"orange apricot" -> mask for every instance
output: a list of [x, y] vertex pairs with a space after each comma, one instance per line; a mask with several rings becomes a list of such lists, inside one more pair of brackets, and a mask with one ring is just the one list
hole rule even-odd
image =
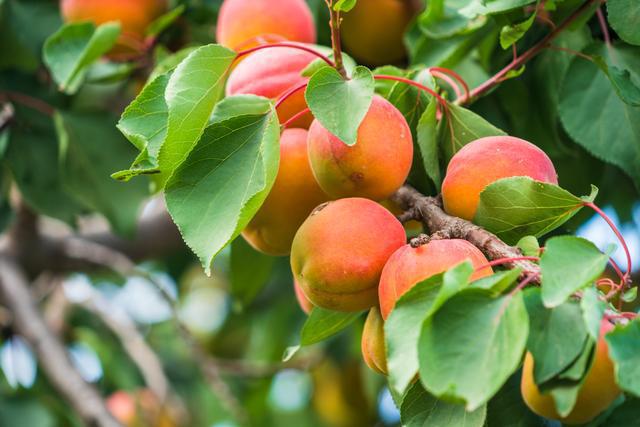
[[232, 49], [252, 47], [246, 43], [261, 37], [274, 38], [282, 38], [292, 41], [297, 41], [305, 43], [316, 43], [316, 32], [315, 25], [311, 11], [304, 0], [224, 0], [219, 12], [216, 30], [216, 36], [217, 42]]
[[[289, 90], [309, 80], [300, 74], [308, 64], [317, 58], [308, 52], [293, 48], [278, 47], [260, 50], [251, 54], [234, 68], [227, 82], [226, 91], [227, 95], [250, 94], [261, 96], [275, 100]], [[300, 90], [289, 97], [276, 109], [281, 124], [308, 107], [304, 96], [304, 90]], [[292, 122], [289, 126], [299, 128], [308, 128], [314, 117], [309, 113]]]
[[384, 375], [388, 374], [387, 373], [386, 355], [384, 333], [384, 323], [378, 307], [372, 307], [367, 316], [362, 333], [361, 344], [361, 349], [363, 358], [368, 367], [374, 371]]
[[535, 180], [553, 184], [557, 184], [557, 175], [553, 164], [545, 152], [536, 146], [522, 139], [509, 136], [493, 136], [478, 139], [466, 145], [454, 155], [449, 163], [442, 187], [442, 195], [445, 209], [449, 214], [469, 220], [474, 218], [480, 199], [480, 194], [486, 186], [502, 178], [521, 176], [527, 176]]
[[534, 361], [530, 352], [526, 355], [522, 373], [521, 386], [521, 393], [526, 404], [533, 412], [543, 417], [560, 421], [564, 424], [574, 425], [587, 423], [606, 410], [621, 393], [615, 381], [614, 366], [609, 356], [608, 347], [604, 336], [615, 327], [609, 321], [605, 320], [601, 324], [600, 336], [596, 346], [593, 363], [578, 393], [576, 404], [570, 413], [564, 419], [557, 412], [554, 400], [550, 394], [541, 393], [534, 380]]
[[322, 191], [312, 174], [307, 155], [307, 131], [303, 129], [286, 129], [282, 134], [280, 140], [280, 163], [278, 173], [274, 184], [269, 194], [261, 207], [242, 233], [247, 242], [257, 250], [270, 255], [288, 255], [291, 249], [291, 244], [297, 230], [315, 207], [328, 200], [328, 196]]
[[413, 145], [411, 131], [402, 113], [384, 98], [376, 95], [358, 130], [356, 145], [348, 146], [322, 126], [319, 121], [314, 120], [309, 130], [308, 142], [309, 146], [309, 157], [314, 175], [323, 190], [332, 197], [363, 197], [375, 200], [382, 200], [387, 198], [403, 185], [409, 173], [413, 157]]
[[[489, 263], [480, 250], [466, 240], [456, 239], [444, 239], [442, 240], [433, 240], [426, 244], [415, 248], [410, 245], [405, 245], [398, 249], [389, 259], [384, 267], [380, 280], [379, 291], [379, 299], [382, 317], [386, 320], [399, 298], [416, 284], [434, 275], [445, 271], [466, 260], [470, 260], [475, 269]], [[493, 274], [491, 267], [487, 267], [477, 271], [472, 275], [471, 280], [475, 280]]]
[[394, 251], [404, 244], [406, 240], [405, 233], [401, 223], [385, 208], [371, 200], [360, 198], [346, 198], [324, 204], [315, 209], [298, 230], [294, 239], [291, 252], [291, 265], [294, 276], [307, 298], [315, 305], [326, 309], [342, 311], [359, 311], [375, 305], [377, 301], [377, 287], [384, 264]]

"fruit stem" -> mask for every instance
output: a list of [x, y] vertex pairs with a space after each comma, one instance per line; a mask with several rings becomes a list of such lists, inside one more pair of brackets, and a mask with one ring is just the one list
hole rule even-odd
[[291, 88], [283, 93], [278, 99], [275, 104], [276, 109], [280, 107], [287, 99], [297, 92], [306, 88], [308, 84], [308, 82], [303, 82], [298, 85]]
[[254, 52], [264, 49], [271, 48], [292, 48], [304, 51], [312, 54], [323, 60], [325, 62], [332, 67], [337, 67], [331, 59], [319, 52], [313, 49], [302, 44], [295, 43], [289, 42], [279, 42], [277, 43], [272, 43], [266, 44], [243, 50], [237, 53], [237, 55], [234, 61], [235, 62], [242, 57]]
[[520, 67], [548, 47], [549, 43], [554, 39], [574, 21], [581, 15], [590, 9], [592, 5], [601, 0], [587, 0], [559, 25], [540, 41], [515, 59], [489, 79], [471, 91], [470, 96], [464, 100], [459, 99], [454, 102], [459, 105], [465, 104], [474, 99], [487, 92], [504, 80], [506, 75], [511, 71]]
[[289, 127], [293, 122], [311, 111], [308, 107], [292, 116], [284, 122], [281, 126], [282, 130], [283, 130]]
[[341, 20], [340, 11], [333, 10], [334, 0], [325, 0], [330, 12], [330, 19], [331, 39], [334, 59], [335, 63], [334, 68], [341, 74], [343, 78], [347, 79], [348, 77], [343, 62], [341, 46], [340, 30]]

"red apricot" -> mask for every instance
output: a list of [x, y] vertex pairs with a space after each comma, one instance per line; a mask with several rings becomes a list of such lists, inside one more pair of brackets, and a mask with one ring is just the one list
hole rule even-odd
[[301, 309], [308, 315], [314, 307], [313, 303], [310, 302], [295, 279], [293, 282], [294, 286], [294, 290], [296, 298]]
[[[443, 272], [456, 265], [466, 260], [470, 260], [475, 269], [489, 263], [480, 250], [466, 240], [456, 239], [444, 239], [442, 240], [433, 240], [426, 244], [415, 248], [410, 245], [405, 245], [398, 249], [389, 259], [384, 267], [380, 280], [379, 291], [379, 299], [382, 316], [386, 320], [399, 298], [416, 284], [436, 274]], [[490, 266], [477, 271], [472, 276], [470, 280], [474, 280], [491, 275], [493, 272]]]
[[[231, 73], [227, 83], [226, 90], [227, 95], [250, 94], [258, 95], [275, 100], [292, 88], [303, 83], [309, 79], [300, 74], [308, 64], [317, 58], [308, 52], [293, 48], [278, 47], [260, 50], [253, 53], [236, 66]], [[277, 109], [280, 122], [283, 123], [296, 114], [304, 110], [307, 106], [304, 96], [304, 90], [300, 90], [286, 99]], [[309, 113], [289, 124], [289, 127], [308, 128], [314, 117]]]
[[454, 155], [449, 163], [444, 181], [442, 185], [442, 195], [445, 209], [449, 214], [469, 220], [474, 218], [480, 198], [480, 194], [486, 186], [502, 178], [521, 176], [527, 176], [535, 180], [550, 183], [557, 184], [557, 175], [553, 164], [547, 155], [538, 147], [524, 140], [509, 136], [492, 136], [478, 139], [466, 145]]
[[314, 305], [328, 309], [342, 311], [359, 311], [375, 305], [377, 300], [377, 287], [384, 264], [394, 251], [405, 243], [406, 238], [402, 225], [390, 212], [380, 205], [370, 200], [361, 198], [347, 198], [324, 204], [318, 207], [300, 227], [293, 241], [291, 253], [291, 265], [294, 276], [306, 296]]
[[255, 249], [270, 255], [285, 255], [289, 254], [294, 236], [300, 226], [315, 207], [328, 199], [327, 195], [322, 191], [312, 174], [307, 155], [307, 131], [303, 129], [287, 129], [282, 134], [280, 140], [280, 163], [278, 173], [274, 185], [262, 206], [241, 234]]
[[312, 14], [308, 6], [304, 0], [224, 0], [219, 12], [216, 31], [217, 42], [232, 49], [251, 47], [245, 43], [260, 36], [267, 37], [280, 36], [288, 40], [306, 43], [316, 43], [316, 32]]
[[413, 157], [413, 145], [411, 131], [402, 113], [384, 98], [376, 95], [373, 99], [371, 105], [358, 130], [356, 145], [348, 146], [322, 126], [319, 121], [314, 120], [309, 130], [309, 157], [314, 175], [323, 190], [332, 197], [364, 197], [376, 200], [382, 200], [387, 198], [403, 185], [409, 173]]
[[378, 307], [372, 307], [367, 316], [362, 333], [361, 344], [361, 349], [364, 360], [368, 367], [374, 371], [386, 375], [387, 373], [386, 355], [384, 333], [384, 321], [381, 316], [380, 311]]
[[579, 391], [575, 406], [568, 416], [562, 418], [557, 412], [554, 400], [550, 394], [542, 394], [534, 380], [533, 372], [535, 363], [531, 354], [527, 353], [524, 364], [521, 383], [521, 392], [526, 405], [535, 413], [546, 418], [558, 420], [565, 424], [573, 425], [578, 424], [584, 424], [590, 421], [609, 407], [621, 392], [615, 381], [614, 366], [609, 356], [608, 347], [604, 336], [615, 327], [609, 321], [603, 320], [601, 327], [600, 336], [595, 351], [593, 363]]
[[97, 25], [112, 21], [119, 21], [121, 25], [121, 34], [116, 45], [109, 54], [113, 56], [129, 55], [138, 52], [142, 49], [146, 29], [150, 23], [167, 10], [167, 0], [161, 0], [61, 0], [61, 12], [65, 22], [91, 21]]

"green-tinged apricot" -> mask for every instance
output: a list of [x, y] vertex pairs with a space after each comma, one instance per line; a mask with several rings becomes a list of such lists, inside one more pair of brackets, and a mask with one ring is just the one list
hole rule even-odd
[[361, 344], [361, 349], [363, 358], [368, 367], [374, 371], [384, 375], [388, 374], [387, 373], [386, 355], [384, 333], [384, 323], [378, 307], [372, 307], [367, 316], [362, 333]]
[[[415, 248], [410, 245], [405, 245], [398, 249], [389, 259], [384, 267], [380, 280], [379, 290], [379, 300], [382, 316], [386, 320], [400, 297], [416, 284], [436, 274], [443, 272], [456, 265], [466, 260], [470, 260], [474, 267], [478, 268], [488, 263], [486, 257], [473, 245], [466, 240], [456, 239], [446, 239], [442, 240], [433, 240], [426, 244]], [[493, 274], [491, 267], [487, 267], [476, 271], [470, 279], [475, 280]]]
[[575, 425], [589, 422], [605, 410], [617, 399], [621, 392], [615, 381], [614, 366], [609, 356], [608, 346], [604, 337], [614, 327], [609, 321], [604, 320], [601, 326], [600, 337], [595, 350], [595, 357], [592, 365], [579, 391], [575, 406], [568, 416], [562, 418], [557, 412], [554, 400], [550, 394], [542, 394], [534, 380], [534, 360], [530, 353], [526, 354], [521, 381], [521, 393], [526, 404], [533, 412], [543, 417], [560, 421], [564, 424]]
[[313, 303], [310, 302], [295, 279], [293, 282], [294, 286], [294, 290], [296, 298], [301, 309], [308, 315], [314, 307]]
[[360, 61], [372, 66], [398, 63], [406, 57], [406, 49], [403, 40], [404, 34], [411, 20], [418, 10], [415, 0], [363, 0], [357, 2], [356, 6], [350, 11], [344, 14], [341, 30], [343, 44], [347, 52]]
[[270, 37], [279, 36], [287, 40], [308, 43], [316, 43], [316, 31], [312, 13], [304, 0], [224, 0], [219, 12], [216, 30], [216, 36], [217, 42], [232, 49], [247, 48], [253, 45], [252, 41], [262, 36]]
[[167, 0], [161, 0], [61, 0], [61, 12], [65, 22], [91, 21], [97, 25], [112, 21], [119, 21], [121, 25], [121, 34], [115, 47], [110, 51], [110, 56], [116, 57], [134, 54], [142, 50], [146, 28], [150, 23], [167, 10]]
[[449, 214], [469, 220], [474, 218], [479, 202], [480, 194], [486, 186], [502, 178], [521, 176], [527, 176], [535, 180], [550, 183], [557, 184], [557, 175], [553, 164], [547, 155], [538, 147], [524, 140], [509, 136], [492, 136], [478, 139], [466, 145], [454, 155], [449, 163], [444, 181], [442, 185], [442, 195], [445, 209]]
[[319, 121], [314, 120], [308, 132], [309, 157], [314, 175], [323, 190], [332, 197], [363, 197], [375, 200], [382, 200], [387, 198], [403, 185], [409, 173], [413, 157], [413, 145], [411, 131], [402, 113], [384, 98], [376, 95], [358, 130], [356, 145], [348, 146], [322, 126]]
[[300, 227], [294, 239], [291, 252], [291, 267], [296, 280], [309, 300], [315, 305], [326, 309], [342, 311], [357, 311], [366, 309], [376, 304], [378, 283], [384, 265], [393, 252], [405, 243], [406, 239], [402, 225], [390, 212], [380, 205], [370, 200], [361, 198], [347, 198], [324, 204], [318, 207]]
[[[251, 54], [234, 68], [229, 77], [226, 88], [227, 95], [250, 94], [261, 96], [275, 100], [289, 90], [309, 80], [300, 74], [308, 64], [317, 58], [309, 52], [293, 48], [271, 48], [258, 51]], [[281, 124], [285, 122], [296, 114], [308, 107], [304, 97], [304, 90], [300, 90], [289, 97], [278, 107], [278, 116]], [[292, 122], [288, 127], [301, 128], [308, 128], [314, 117], [309, 113]]]
[[243, 237], [257, 250], [270, 255], [285, 255], [289, 254], [295, 233], [314, 208], [323, 202], [327, 201], [328, 197], [321, 189], [317, 183], [311, 171], [307, 156], [307, 131], [303, 129], [287, 129], [282, 134], [280, 140], [280, 164], [275, 183], [264, 203], [242, 233]]

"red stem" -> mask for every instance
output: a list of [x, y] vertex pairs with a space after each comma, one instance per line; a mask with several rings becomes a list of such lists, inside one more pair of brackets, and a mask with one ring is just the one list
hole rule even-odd
[[609, 46], [611, 45], [611, 39], [606, 20], [601, 8], [599, 7], [596, 11], [597, 16], [598, 20], [603, 36], [606, 45]]
[[468, 85], [464, 79], [460, 75], [454, 71], [446, 68], [440, 67], [430, 67], [429, 70], [437, 71], [448, 75], [452, 77], [459, 82], [462, 86], [464, 90], [465, 94], [465, 99], [462, 101], [466, 102], [469, 98], [469, 94], [470, 90]]
[[283, 130], [287, 128], [292, 123], [296, 120], [308, 113], [310, 112], [310, 108], [306, 108], [292, 116], [284, 122], [281, 126]]
[[282, 104], [291, 96], [297, 92], [301, 90], [306, 88], [308, 84], [308, 82], [304, 82], [300, 84], [291, 88], [282, 94], [277, 101], [276, 100], [275, 107], [276, 109]]
[[530, 256], [523, 256], [521, 257], [516, 257], [502, 258], [491, 261], [475, 269], [476, 272], [482, 270], [486, 268], [515, 262], [520, 261], [532, 261], [536, 262], [540, 260], [540, 257]]
[[279, 47], [284, 48], [292, 48], [304, 51], [312, 54], [323, 60], [325, 62], [330, 66], [335, 68], [336, 66], [334, 62], [326, 56], [315, 50], [302, 44], [300, 44], [289, 42], [280, 42], [278, 43], [274, 43], [262, 45], [251, 48], [238, 52], [235, 61], [242, 57], [254, 52], [265, 49], [270, 48], [275, 48]]
[[27, 107], [35, 110], [45, 115], [49, 116], [53, 116], [55, 112], [55, 108], [50, 105], [44, 101], [34, 97], [20, 93], [11, 91], [2, 91], [0, 94], [0, 99], [4, 99], [15, 102]]
[[436, 98], [441, 105], [446, 108], [447, 104], [445, 100], [436, 92], [432, 89], [426, 86], [412, 80], [406, 78], [394, 76], [386, 75], [377, 75], [373, 77], [377, 80], [387, 80], [396, 81], [411, 85], [419, 89], [423, 90], [427, 92]]
[[[440, 79], [444, 81], [448, 85], [452, 88], [456, 95], [456, 99], [458, 99], [462, 97], [462, 93], [456, 81], [446, 74], [435, 70], [431, 70], [431, 74], [435, 77]], [[464, 95], [468, 97], [468, 94]]]

